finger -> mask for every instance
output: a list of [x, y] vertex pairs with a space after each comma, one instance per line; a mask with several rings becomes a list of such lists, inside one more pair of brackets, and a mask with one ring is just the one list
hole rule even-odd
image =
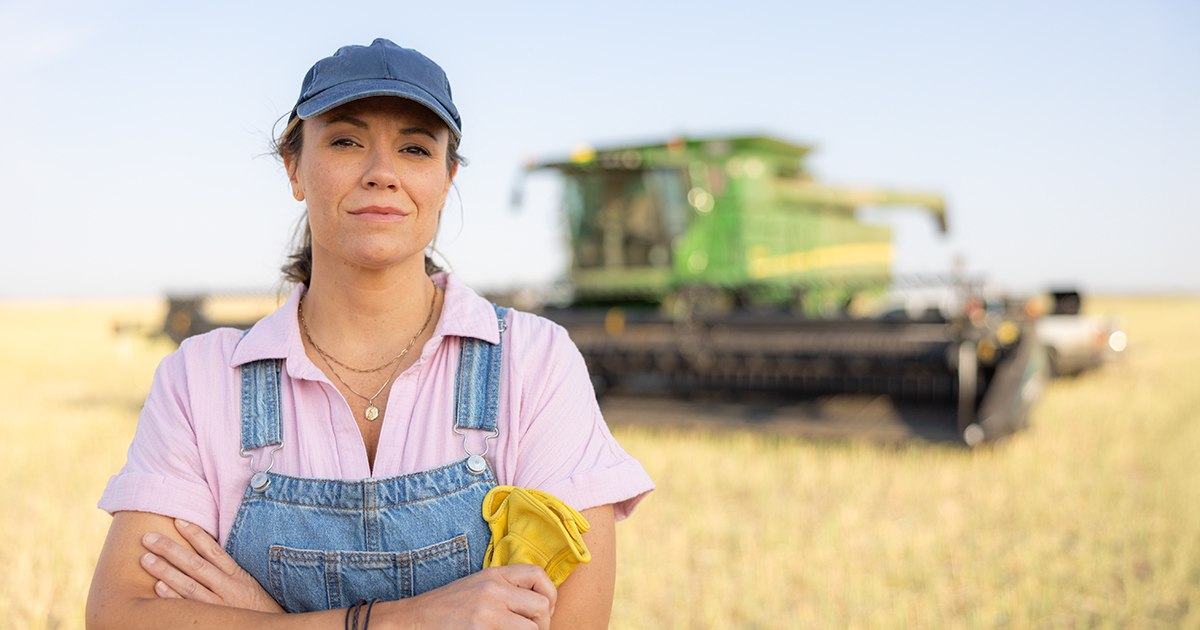
[[[182, 599], [186, 599], [216, 604], [221, 604], [220, 599], [202, 585], [173, 566], [168, 562], [152, 553], [142, 554], [140, 562], [143, 569], [152, 576], [156, 578]], [[159, 592], [156, 584], [156, 594]]]
[[227, 575], [233, 576], [240, 567], [224, 550], [203, 528], [182, 519], [175, 519], [175, 525], [177, 530], [199, 555], [204, 558]]
[[155, 583], [154, 588], [156, 594], [161, 598], [166, 598], [183, 599], [181, 596], [164, 582], [160, 580]]
[[168, 561], [174, 568], [200, 583], [210, 590], [222, 580], [229, 576], [192, 550], [182, 545], [168, 537], [152, 532], [143, 536], [143, 545], [148, 549]]
[[557, 590], [543, 568], [539, 566], [530, 564], [517, 564], [502, 568], [507, 569], [503, 575], [509, 583], [520, 588], [528, 589], [548, 599], [550, 611], [554, 609], [557, 597]]
[[557, 590], [543, 569], [535, 565], [524, 564], [503, 567], [502, 577], [511, 585], [518, 588], [507, 600], [509, 610], [535, 622], [540, 629], [548, 628], [557, 597]]

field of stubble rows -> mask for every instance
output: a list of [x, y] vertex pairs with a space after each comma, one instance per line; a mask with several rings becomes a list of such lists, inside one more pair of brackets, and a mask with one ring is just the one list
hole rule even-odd
[[[1122, 314], [1132, 344], [1119, 365], [1049, 384], [1031, 419], [1032, 429], [1002, 444], [977, 451], [928, 444], [884, 445], [852, 441], [826, 442], [726, 431], [716, 434], [618, 427], [615, 435], [649, 470], [659, 487], [619, 529], [619, 573], [613, 628], [1200, 628], [1200, 299], [1092, 299], [1090, 310]], [[0, 625], [16, 629], [81, 628], [86, 591], [110, 517], [94, 507], [107, 478], [120, 467], [155, 366], [171, 344], [134, 335], [113, 335], [114, 321], [156, 323], [163, 310], [157, 301], [0, 304], [0, 549]]]

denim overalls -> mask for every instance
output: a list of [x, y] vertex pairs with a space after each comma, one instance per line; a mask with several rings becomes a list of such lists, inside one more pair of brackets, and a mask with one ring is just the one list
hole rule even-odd
[[[299, 478], [269, 472], [270, 467], [255, 473], [246, 489], [225, 549], [289, 613], [346, 607], [361, 599], [395, 600], [421, 594], [481, 570], [491, 531], [482, 516], [483, 498], [497, 484], [490, 467], [481, 455], [470, 456], [438, 468], [390, 478], [353, 481]], [[503, 340], [497, 344], [462, 336], [456, 383], [454, 432], [464, 435], [463, 430], [487, 430], [494, 438]], [[242, 455], [270, 445], [276, 450], [282, 445], [279, 408], [280, 359], [266, 359], [242, 365], [241, 438]], [[495, 307], [502, 334], [506, 309]]]

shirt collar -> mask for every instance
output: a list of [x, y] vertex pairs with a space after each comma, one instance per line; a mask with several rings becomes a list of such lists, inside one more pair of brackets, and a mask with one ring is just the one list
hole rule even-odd
[[443, 309], [435, 330], [434, 337], [445, 336], [473, 337], [495, 344], [500, 342], [500, 334], [497, 316], [492, 304], [461, 283], [455, 275], [443, 271], [431, 278], [446, 291]]
[[[253, 361], [265, 359], [285, 359], [289, 375], [295, 378], [324, 378], [308, 359], [301, 340], [297, 312], [299, 300], [306, 288], [299, 284], [283, 306], [258, 322], [245, 334], [232, 355], [230, 366], [235, 367]], [[445, 292], [443, 308], [432, 338], [426, 343], [420, 361], [439, 345], [442, 337], [452, 336], [477, 338], [494, 344], [499, 342], [500, 336], [496, 313], [489, 302], [464, 285], [453, 274], [442, 272], [431, 277]], [[309, 375], [307, 367], [317, 371]]]

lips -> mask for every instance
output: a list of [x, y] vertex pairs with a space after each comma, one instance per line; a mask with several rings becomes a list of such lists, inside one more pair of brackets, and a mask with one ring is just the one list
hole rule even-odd
[[400, 220], [407, 216], [410, 212], [389, 206], [370, 206], [350, 211], [349, 214], [353, 215], [361, 219], [380, 221], [395, 221]]

